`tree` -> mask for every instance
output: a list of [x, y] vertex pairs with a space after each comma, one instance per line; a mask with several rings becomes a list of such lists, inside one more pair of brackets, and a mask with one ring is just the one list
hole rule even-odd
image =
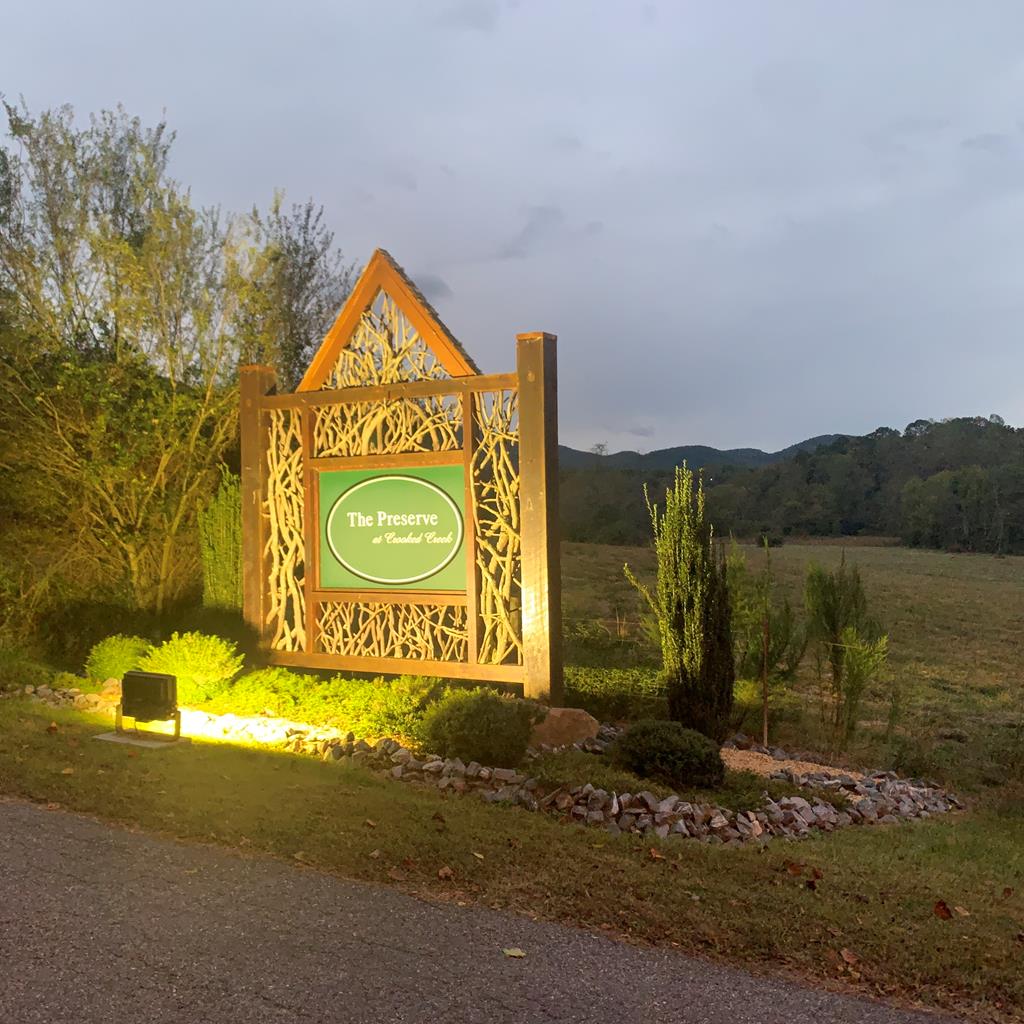
[[837, 571], [829, 572], [817, 565], [809, 565], [805, 583], [805, 603], [808, 637], [816, 646], [818, 677], [824, 683], [827, 674], [828, 691], [822, 690], [822, 714], [829, 727], [833, 751], [843, 750], [856, 729], [862, 696], [867, 683], [879, 671], [887, 656], [887, 639], [868, 614], [867, 599], [858, 569], [847, 565], [844, 552]]
[[[315, 322], [329, 301], [330, 239], [310, 207], [284, 215], [277, 201], [264, 227], [250, 218], [222, 218], [216, 210], [195, 207], [187, 190], [168, 176], [167, 167], [173, 136], [162, 123], [149, 129], [120, 109], [92, 117], [87, 127], [78, 128], [68, 106], [39, 115], [6, 104], [12, 145], [0, 152], [0, 286], [6, 322], [0, 366], [7, 401], [0, 408], [0, 443], [5, 481], [32, 491], [30, 517], [61, 537], [47, 565], [138, 608], [160, 612], [197, 586], [196, 514], [220, 479], [220, 466], [237, 441], [237, 368], [239, 359], [298, 358], [302, 321]], [[284, 314], [276, 308], [282, 293], [295, 299]]]
[[274, 365], [283, 388], [294, 390], [351, 289], [354, 269], [334, 246], [334, 234], [325, 225], [323, 208], [315, 206], [312, 200], [285, 209], [283, 194], [277, 193], [266, 216], [254, 209], [250, 215], [249, 225], [259, 260], [254, 272], [259, 286], [249, 292], [249, 305], [244, 314], [249, 324], [249, 350], [241, 355], [244, 361], [262, 360]]
[[732, 605], [732, 631], [737, 674], [740, 678], [758, 680], [761, 686], [762, 716], [762, 745], [768, 746], [770, 690], [771, 685], [790, 679], [795, 675], [807, 646], [806, 632], [797, 622], [793, 607], [787, 598], [777, 601], [769, 544], [764, 538], [764, 568], [754, 576], [750, 574], [744, 553], [734, 541], [726, 560], [730, 598]]
[[702, 479], [694, 486], [694, 474], [684, 465], [676, 469], [672, 486], [666, 490], [664, 512], [645, 495], [651, 521], [657, 568], [655, 591], [639, 581], [627, 564], [625, 574], [647, 603], [656, 621], [671, 718], [720, 742], [724, 739], [732, 706], [735, 671], [731, 631], [731, 611], [725, 561], [720, 547], [715, 543], [712, 527], [705, 514], [705, 499]]

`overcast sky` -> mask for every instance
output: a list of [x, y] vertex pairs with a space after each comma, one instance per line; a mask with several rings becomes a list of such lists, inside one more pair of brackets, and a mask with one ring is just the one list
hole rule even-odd
[[405, 266], [485, 372], [513, 369], [515, 333], [543, 329], [558, 334], [562, 441], [575, 446], [648, 449], [688, 443], [776, 448], [825, 431], [859, 433], [924, 417], [1000, 413], [1011, 423], [1024, 420], [1024, 3], [974, 2], [639, 2], [635, 0], [248, 1], [247, 3], [36, 0], [6, 7], [0, 26], [0, 91], [37, 109], [67, 102], [82, 115], [120, 102], [149, 122], [165, 116], [178, 134], [172, 171], [200, 201], [238, 210], [267, 203], [275, 187], [321, 203], [346, 255], [361, 263], [380, 245]]

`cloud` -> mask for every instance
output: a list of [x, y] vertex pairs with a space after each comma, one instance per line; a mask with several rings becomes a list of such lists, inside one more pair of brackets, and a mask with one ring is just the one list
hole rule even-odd
[[440, 300], [454, 297], [454, 292], [445, 280], [439, 276], [428, 272], [412, 274], [412, 279], [417, 285], [427, 299], [434, 303]]
[[1014, 139], [1007, 135], [996, 133], [982, 133], [965, 138], [961, 142], [961, 147], [967, 150], [987, 153], [995, 157], [1006, 158], [1012, 156], [1016, 151], [1016, 144]]
[[433, 25], [443, 29], [489, 33], [494, 32], [497, 27], [500, 13], [500, 7], [496, 0], [461, 0], [450, 5], [433, 19]]
[[498, 248], [497, 255], [499, 259], [524, 259], [536, 252], [538, 248], [560, 231], [565, 222], [565, 214], [559, 206], [542, 205], [529, 207], [526, 212], [525, 222], [518, 232]]

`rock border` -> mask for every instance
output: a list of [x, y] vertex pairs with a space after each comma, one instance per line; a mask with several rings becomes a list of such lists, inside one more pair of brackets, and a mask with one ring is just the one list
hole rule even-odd
[[[661, 798], [646, 790], [635, 794], [609, 792], [589, 784], [543, 792], [538, 780], [517, 769], [497, 768], [431, 754], [420, 757], [394, 739], [382, 738], [373, 743], [337, 728], [316, 726], [268, 716], [248, 717], [182, 708], [182, 732], [280, 746], [289, 752], [314, 756], [335, 764], [360, 764], [398, 781], [426, 785], [451, 794], [474, 794], [485, 802], [513, 804], [532, 812], [547, 812], [582, 826], [599, 827], [613, 835], [637, 834], [669, 841], [687, 839], [731, 846], [766, 842], [774, 837], [792, 840], [855, 825], [892, 825], [904, 820], [920, 820], [963, 808], [957, 797], [924, 780], [901, 779], [894, 772], [869, 772], [860, 777], [828, 771], [800, 773], [786, 767], [770, 776], [806, 790], [811, 799], [791, 795], [774, 802], [765, 791], [760, 806], [739, 812], [713, 804], [691, 803], [674, 794]], [[120, 683], [109, 679], [99, 694], [48, 687], [24, 687], [8, 696], [95, 712], [110, 712], [119, 701]], [[542, 747], [528, 752], [528, 759], [570, 748], [601, 755], [622, 730], [602, 724], [597, 737], [562, 748]], [[823, 791], [842, 799], [841, 810], [817, 794]]]

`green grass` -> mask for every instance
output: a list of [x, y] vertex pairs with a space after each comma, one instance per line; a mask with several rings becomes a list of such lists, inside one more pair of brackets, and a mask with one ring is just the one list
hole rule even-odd
[[[856, 545], [845, 553], [860, 568], [872, 611], [890, 635], [890, 676], [900, 684], [902, 706], [894, 745], [884, 739], [889, 708], [885, 693], [868, 694], [864, 727], [850, 752], [853, 762], [882, 766], [897, 757], [904, 771], [935, 776], [967, 789], [1024, 778], [1024, 739], [1013, 727], [1024, 720], [1024, 689], [1019, 672], [1024, 659], [1024, 557], [954, 554], [897, 547]], [[656, 661], [656, 653], [644, 640], [638, 597], [621, 574], [625, 560], [645, 579], [654, 572], [649, 549], [567, 544], [562, 546], [564, 611], [570, 638], [568, 658], [582, 664], [628, 664]], [[817, 720], [817, 685], [809, 652], [795, 686], [796, 697], [777, 721], [776, 742], [799, 749], [824, 748]], [[812, 560], [829, 568], [837, 565], [844, 549], [837, 544], [787, 544], [770, 552], [781, 590], [800, 608], [805, 569]], [[763, 553], [749, 546], [744, 548], [752, 568], [760, 567]]]
[[[470, 901], [727, 960], [787, 969], [812, 979], [845, 982], [866, 993], [898, 996], [974, 1014], [980, 1019], [1011, 1019], [1024, 1003], [1024, 973], [1020, 969], [1024, 928], [1024, 808], [1019, 802], [962, 817], [883, 829], [849, 829], [815, 841], [731, 850], [690, 843], [669, 845], [573, 827], [541, 815], [391, 782], [363, 771], [281, 753], [202, 743], [157, 752], [95, 742], [89, 737], [110, 727], [106, 719], [9, 700], [0, 703], [0, 792], [191, 840], [210, 841], [272, 854], [351, 878], [392, 885], [426, 897]], [[943, 921], [932, 912], [937, 899], [969, 912]], [[453, 880], [437, 877], [442, 867], [452, 868]], [[858, 958], [852, 966], [843, 961], [844, 948]]]

